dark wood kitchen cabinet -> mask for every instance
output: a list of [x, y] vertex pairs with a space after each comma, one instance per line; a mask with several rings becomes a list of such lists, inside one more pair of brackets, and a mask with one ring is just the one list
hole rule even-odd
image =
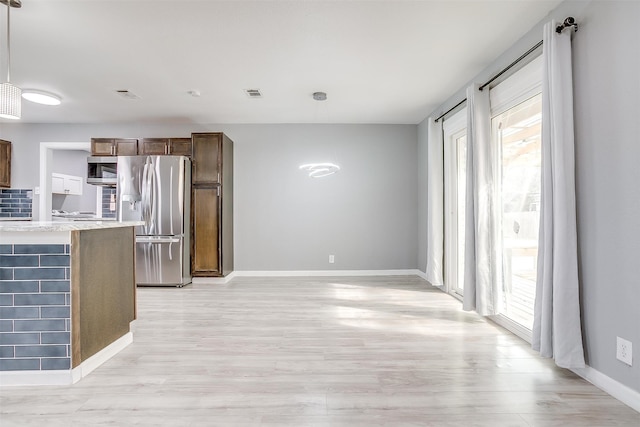
[[138, 139], [128, 138], [91, 138], [91, 152], [93, 156], [129, 156], [138, 154]]
[[198, 134], [194, 133], [192, 137], [193, 150], [192, 155], [192, 184], [220, 184], [221, 178], [222, 154], [223, 134], [212, 134], [202, 133]]
[[216, 276], [220, 274], [220, 261], [221, 249], [219, 245], [219, 231], [220, 203], [219, 186], [208, 186], [200, 185], [192, 189], [193, 221], [194, 234], [193, 243], [192, 274], [199, 276], [211, 275]]
[[0, 188], [10, 188], [11, 184], [11, 142], [4, 140], [0, 140]]
[[138, 150], [138, 154], [143, 155], [176, 155], [191, 156], [192, 152], [192, 145], [191, 138], [144, 138], [139, 141]]
[[197, 277], [207, 277], [226, 276], [234, 270], [233, 238], [233, 141], [222, 133], [192, 133], [192, 249], [191, 256], [192, 276]]

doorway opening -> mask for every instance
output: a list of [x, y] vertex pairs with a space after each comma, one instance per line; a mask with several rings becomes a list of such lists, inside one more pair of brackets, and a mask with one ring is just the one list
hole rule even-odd
[[[38, 220], [43, 221], [52, 221], [52, 206], [53, 202], [52, 189], [52, 181], [51, 176], [55, 169], [54, 160], [54, 150], [58, 155], [59, 151], [68, 150], [79, 150], [86, 151], [88, 156], [91, 150], [91, 146], [90, 142], [40, 142], [40, 169], [39, 188], [38, 203]], [[95, 187], [96, 195], [96, 212], [99, 212], [98, 207], [102, 195], [100, 187]], [[86, 165], [83, 177], [85, 183], [86, 181]]]

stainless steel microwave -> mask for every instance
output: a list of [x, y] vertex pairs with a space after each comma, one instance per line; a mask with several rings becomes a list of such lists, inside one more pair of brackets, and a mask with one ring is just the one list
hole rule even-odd
[[117, 182], [117, 157], [99, 157], [89, 156], [87, 159], [87, 183], [90, 184], [102, 186], [116, 186]]

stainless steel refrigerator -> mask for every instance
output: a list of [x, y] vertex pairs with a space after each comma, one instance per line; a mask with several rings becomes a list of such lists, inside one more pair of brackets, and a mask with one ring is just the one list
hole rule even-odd
[[190, 160], [183, 156], [119, 156], [117, 166], [117, 218], [121, 221], [137, 220], [144, 221], [144, 225], [136, 227], [136, 283], [141, 286], [183, 286], [191, 282], [190, 259], [190, 214], [191, 168]]

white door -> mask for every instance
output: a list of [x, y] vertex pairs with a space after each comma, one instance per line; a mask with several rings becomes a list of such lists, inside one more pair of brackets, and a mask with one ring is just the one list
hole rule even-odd
[[444, 147], [444, 194], [445, 216], [444, 220], [445, 236], [444, 280], [448, 292], [460, 298], [463, 294], [464, 273], [465, 211], [466, 179], [467, 168], [466, 163], [467, 149], [466, 108], [445, 120], [443, 125]]

